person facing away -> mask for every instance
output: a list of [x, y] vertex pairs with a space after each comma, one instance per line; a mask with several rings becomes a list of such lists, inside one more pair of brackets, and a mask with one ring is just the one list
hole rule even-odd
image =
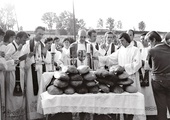
[[130, 29], [125, 33], [129, 34], [131, 41], [131, 43], [130, 44], [134, 46], [139, 48], [140, 49], [144, 48], [143, 47], [142, 43], [138, 41], [137, 42], [134, 38], [135, 34], [134, 30]]
[[26, 86], [27, 96], [27, 110], [28, 108], [27, 115], [28, 119], [36, 119], [41, 118], [44, 116], [38, 113], [37, 112], [37, 98], [39, 87], [39, 83], [41, 79], [41, 76], [44, 70], [45, 70], [44, 67], [45, 65], [43, 61], [44, 60], [43, 55], [44, 44], [42, 41], [42, 39], [45, 33], [45, 28], [41, 26], [39, 26], [35, 29], [34, 34], [35, 34], [33, 38], [27, 41], [25, 47], [24, 46], [26, 52], [28, 55], [28, 56], [25, 62], [25, 70], [27, 82]]
[[165, 42], [161, 43], [161, 36], [155, 31], [151, 31], [146, 35], [145, 39], [148, 40], [151, 46], [151, 48], [148, 53], [148, 60], [149, 64], [152, 69], [152, 87], [156, 104], [157, 110], [157, 116], [158, 120], [167, 120], [167, 107], [170, 112], [170, 63], [169, 65], [170, 57], [170, 33], [167, 33], [165, 37]]
[[[22, 51], [23, 49], [24, 44], [25, 44], [27, 39], [28, 39], [27, 33], [23, 31], [21, 31], [17, 33], [15, 39], [10, 43], [7, 46], [6, 56], [8, 56], [7, 59], [12, 59], [15, 61], [13, 67], [15, 68], [13, 69], [7, 70], [5, 75], [6, 83], [5, 90], [6, 88], [6, 116], [8, 120], [19, 119], [26, 120], [25, 113], [26, 115], [25, 107], [24, 82], [24, 69], [21, 65], [21, 62], [26, 59], [26, 57], [22, 57], [24, 52]], [[22, 58], [24, 59], [21, 59]]]

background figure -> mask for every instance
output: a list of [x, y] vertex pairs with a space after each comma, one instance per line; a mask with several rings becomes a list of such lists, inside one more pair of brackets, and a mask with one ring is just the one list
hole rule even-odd
[[152, 86], [155, 100], [157, 108], [157, 116], [158, 120], [167, 120], [167, 107], [170, 112], [170, 63], [169, 65], [170, 57], [170, 33], [167, 34], [165, 38], [165, 43], [161, 43], [162, 40], [160, 36], [157, 32], [153, 31], [151, 31], [146, 35], [146, 39], [149, 41], [152, 48], [149, 50], [148, 55], [148, 60], [149, 64], [152, 69]]
[[2, 43], [3, 42], [5, 33], [3, 29], [1, 27], [0, 30], [0, 47]]
[[110, 32], [106, 32], [105, 35], [105, 43], [103, 44], [99, 47], [99, 51], [101, 55], [106, 56], [111, 54], [116, 51], [116, 48], [114, 44], [114, 40], [116, 39], [116, 35], [112, 32], [108, 31]]
[[[3, 41], [5, 33], [1, 27], [0, 30], [0, 85], [1, 93], [0, 94], [1, 98], [0, 98], [2, 102], [1, 105], [2, 105], [1, 108], [1, 113], [5, 113], [5, 89], [4, 84], [5, 86], [4, 82], [4, 78], [5, 64], [6, 61], [4, 57], [5, 57], [5, 54], [2, 47], [3, 43]], [[2, 114], [1, 117], [3, 120], [5, 119], [5, 114]]]
[[145, 38], [146, 33], [145, 33], [141, 35], [140, 39], [143, 45], [143, 48], [141, 50], [141, 59], [143, 64], [142, 65], [142, 66], [139, 71], [141, 84], [141, 91], [144, 95], [145, 99], [145, 107], [147, 117], [149, 115], [156, 115], [157, 113], [156, 105], [155, 102], [154, 98], [153, 93], [151, 82], [151, 69], [148, 64], [147, 60], [148, 52], [150, 48], [150, 47], [147, 40]]
[[57, 36], [56, 38], [55, 36], [54, 41], [56, 48], [56, 50], [62, 52], [62, 47], [63, 47], [59, 38]]
[[[51, 46], [53, 42], [53, 38], [46, 38], [44, 44], [45, 42], [45, 47], [43, 49], [43, 59], [45, 66], [45, 71], [47, 72], [52, 71], [52, 59], [51, 61], [52, 57], [51, 50]], [[55, 49], [54, 60], [54, 66], [55, 64], [54, 69], [55, 71], [57, 66], [58, 67], [59, 67], [59, 63], [60, 65], [59, 60], [61, 57], [61, 52], [60, 52]]]
[[7, 30], [5, 33], [3, 41], [1, 43], [0, 51], [3, 51], [4, 53], [8, 50], [6, 48], [8, 44], [12, 42], [15, 38], [15, 34], [16, 35], [14, 31], [10, 30]]
[[142, 49], [143, 47], [142, 43], [141, 42], [134, 39], [135, 35], [134, 30], [130, 29], [127, 31], [127, 34], [130, 36], [131, 42], [130, 44], [133, 46], [138, 47], [136, 48]]
[[69, 65], [70, 65], [70, 56], [69, 58], [70, 54], [69, 48], [72, 41], [72, 40], [73, 39], [68, 37], [64, 39], [63, 42], [64, 47], [62, 48], [61, 59], [60, 59], [62, 63], [64, 66]]
[[[99, 47], [99, 45], [96, 41], [97, 36], [97, 32], [96, 31], [92, 29], [93, 30], [89, 30], [87, 33], [89, 39], [88, 40], [89, 43], [93, 45], [93, 54], [92, 52], [93, 56], [97, 51], [98, 53]], [[93, 69], [96, 70], [97, 70], [99, 66], [98, 67], [99, 64], [97, 60], [92, 60], [93, 64]]]

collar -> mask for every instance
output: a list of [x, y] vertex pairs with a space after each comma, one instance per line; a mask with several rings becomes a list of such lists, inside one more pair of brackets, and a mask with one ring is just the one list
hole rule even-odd
[[14, 39], [13, 42], [15, 45], [17, 49], [19, 46]]

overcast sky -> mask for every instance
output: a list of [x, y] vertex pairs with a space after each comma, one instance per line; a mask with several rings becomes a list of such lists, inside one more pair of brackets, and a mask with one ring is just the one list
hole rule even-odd
[[[111, 17], [115, 19], [115, 21], [121, 20], [123, 25], [123, 30], [132, 29], [134, 28], [138, 29], [138, 23], [143, 20], [146, 24], [146, 30], [166, 31], [170, 31], [170, 16], [169, 5], [170, 1], [168, 0], [74, 0], [75, 11], [75, 14], [76, 18], [80, 19], [84, 19], [87, 28], [92, 27], [92, 28], [96, 28], [98, 19], [101, 18], [103, 19], [105, 24], [107, 17]], [[48, 12], [54, 12], [58, 15], [65, 10], [72, 12], [72, 2], [73, 0], [0, 0], [0, 4], [1, 8], [5, 3], [10, 3], [15, 5], [17, 17], [18, 18], [19, 26], [23, 26], [24, 31], [25, 30], [34, 30], [37, 26], [41, 25], [45, 26], [41, 20], [43, 13]]]

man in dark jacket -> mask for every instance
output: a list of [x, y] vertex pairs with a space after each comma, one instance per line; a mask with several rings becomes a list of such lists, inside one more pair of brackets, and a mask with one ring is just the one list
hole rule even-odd
[[160, 36], [157, 32], [153, 31], [152, 31], [148, 33], [145, 38], [149, 41], [152, 48], [149, 51], [148, 56], [149, 64], [152, 69], [152, 86], [155, 100], [157, 108], [157, 114], [158, 120], [167, 120], [167, 107], [170, 112], [170, 62], [169, 64], [170, 58], [170, 47], [167, 41], [169, 41], [170, 37], [170, 33], [167, 34], [165, 38], [165, 43], [161, 43], [161, 39], [162, 40]]

